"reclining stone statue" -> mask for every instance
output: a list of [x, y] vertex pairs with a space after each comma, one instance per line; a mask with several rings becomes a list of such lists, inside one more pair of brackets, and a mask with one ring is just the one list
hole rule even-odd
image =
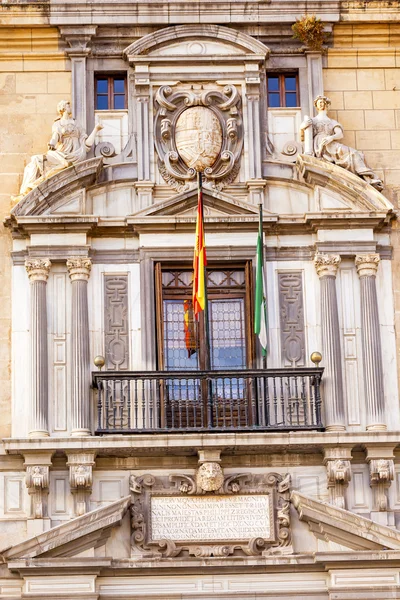
[[383, 187], [383, 183], [366, 164], [363, 153], [340, 142], [343, 137], [343, 129], [340, 123], [328, 117], [327, 112], [328, 108], [331, 103], [330, 99], [325, 96], [320, 95], [315, 99], [314, 104], [318, 113], [316, 117], [312, 118], [306, 116], [300, 127], [301, 131], [301, 138], [305, 145], [305, 154], [324, 160], [337, 165], [357, 175], [380, 191]]
[[98, 123], [88, 137], [85, 131], [78, 126], [72, 116], [71, 106], [69, 101], [63, 100], [58, 103], [57, 108], [59, 116], [54, 122], [52, 129], [52, 136], [48, 144], [48, 151], [45, 155], [41, 154], [32, 156], [30, 161], [25, 168], [19, 195], [22, 197], [43, 181], [63, 169], [69, 167], [86, 159], [86, 154], [94, 144], [96, 133], [104, 127]]

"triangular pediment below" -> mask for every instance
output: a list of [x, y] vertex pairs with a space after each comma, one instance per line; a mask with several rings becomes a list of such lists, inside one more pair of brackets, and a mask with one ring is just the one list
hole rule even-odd
[[16, 559], [27, 558], [77, 556], [88, 549], [97, 547], [105, 543], [110, 534], [113, 527], [120, 525], [123, 518], [131, 502], [131, 497], [129, 496], [85, 514], [55, 527], [4, 550], [0, 554], [6, 562]]
[[354, 550], [380, 550], [385, 549], [400, 550], [400, 532], [389, 527], [380, 524], [344, 509], [313, 499], [294, 490], [291, 495], [291, 501], [298, 513], [300, 520], [307, 523], [312, 533], [318, 538], [328, 542], [332, 542]]
[[[196, 216], [197, 211], [198, 197], [197, 189], [193, 189], [177, 195], [163, 202], [157, 203], [138, 212], [133, 215], [135, 217], [154, 217], [185, 216], [192, 217]], [[203, 188], [203, 204], [205, 216], [233, 216], [237, 215], [250, 216], [258, 216], [258, 207], [232, 198], [226, 194], [219, 192], [215, 192], [207, 188]]]

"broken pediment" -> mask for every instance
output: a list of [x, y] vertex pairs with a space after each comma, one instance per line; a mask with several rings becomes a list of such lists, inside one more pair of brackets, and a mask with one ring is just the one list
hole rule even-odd
[[80, 162], [75, 165], [62, 170], [41, 183], [23, 197], [12, 209], [11, 214], [15, 216], [25, 216], [42, 215], [51, 212], [75, 214], [77, 210], [82, 211], [81, 190], [95, 183], [99, 176], [103, 162], [102, 158], [94, 158]]
[[322, 212], [337, 212], [341, 211], [387, 213], [392, 211], [394, 207], [381, 193], [361, 178], [343, 168], [329, 162], [306, 155], [299, 155], [297, 159], [297, 168], [304, 181], [314, 187], [318, 187], [320, 192], [320, 206], [316, 208]]
[[95, 548], [104, 545], [113, 528], [121, 524], [123, 518], [131, 503], [131, 497], [129, 496], [68, 521], [34, 537], [28, 539], [2, 551], [0, 554], [6, 562], [23, 558], [56, 557], [76, 556], [90, 548]]
[[384, 549], [395, 550], [400, 550], [400, 531], [381, 525], [354, 513], [311, 498], [294, 490], [291, 495], [291, 502], [296, 509], [300, 520], [307, 523], [312, 533], [318, 538], [327, 542], [333, 542], [354, 550], [380, 550]]

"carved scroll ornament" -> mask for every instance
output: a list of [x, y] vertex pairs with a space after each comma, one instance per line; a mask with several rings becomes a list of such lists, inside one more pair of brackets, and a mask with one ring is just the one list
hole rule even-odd
[[159, 171], [166, 182], [179, 192], [183, 191], [189, 187], [189, 182], [195, 179], [197, 170], [203, 172], [205, 181], [220, 190], [235, 178], [239, 169], [239, 161], [243, 146], [243, 126], [240, 96], [235, 86], [228, 85], [221, 89], [203, 91], [183, 90], [174, 91], [168, 86], [161, 86], [156, 94], [155, 103], [156, 110], [154, 127], [155, 133], [155, 145], [158, 158]]
[[[223, 476], [220, 470], [201, 466], [195, 475], [180, 474], [157, 478], [149, 473], [139, 477], [132, 475], [130, 479], [130, 488], [133, 496], [131, 509], [132, 537], [132, 553], [147, 558], [170, 558], [182, 555], [195, 557], [252, 556], [264, 554], [282, 554], [292, 552], [290, 520], [290, 475], [283, 476], [279, 474], [255, 475], [245, 473]], [[196, 525], [184, 522], [182, 532], [179, 527], [180, 516], [178, 512], [181, 508], [191, 519], [196, 512], [201, 512]], [[247, 531], [258, 529], [266, 535], [257, 535], [244, 539]], [[173, 531], [175, 535], [159, 537], [160, 531]], [[176, 506], [178, 510], [171, 519], [169, 514]], [[208, 520], [207, 514], [215, 517]], [[223, 514], [228, 517], [224, 523]], [[211, 466], [217, 463], [204, 463]], [[216, 483], [221, 483], [217, 490]], [[223, 532], [228, 532], [224, 539]]]

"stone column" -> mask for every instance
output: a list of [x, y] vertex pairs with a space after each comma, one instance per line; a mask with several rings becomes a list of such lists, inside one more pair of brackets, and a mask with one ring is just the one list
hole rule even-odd
[[309, 115], [315, 115], [314, 105], [314, 101], [317, 96], [324, 94], [323, 83], [322, 54], [322, 52], [306, 51], [307, 69], [307, 74], [309, 110]]
[[46, 289], [51, 263], [49, 259], [27, 259], [25, 265], [31, 285], [31, 319], [30, 323], [31, 351], [31, 395], [29, 437], [37, 438], [38, 437], [49, 436], [48, 425], [48, 361], [47, 338], [47, 312]]
[[361, 309], [361, 321], [365, 390], [367, 413], [367, 430], [386, 430], [385, 416], [383, 370], [381, 341], [376, 286], [376, 274], [380, 259], [379, 254], [361, 254], [356, 256], [355, 262], [360, 281]]
[[72, 358], [72, 407], [71, 436], [91, 435], [90, 424], [90, 361], [89, 338], [88, 306], [87, 285], [91, 269], [91, 261], [87, 258], [75, 257], [67, 260], [67, 267], [72, 284], [72, 328], [71, 332]]
[[325, 420], [326, 429], [336, 431], [345, 430], [345, 418], [341, 351], [336, 286], [336, 278], [337, 270], [341, 260], [339, 255], [317, 254], [315, 258], [315, 267], [321, 283], [321, 310], [322, 332], [322, 346], [323, 364], [325, 368], [323, 379], [324, 398]]

